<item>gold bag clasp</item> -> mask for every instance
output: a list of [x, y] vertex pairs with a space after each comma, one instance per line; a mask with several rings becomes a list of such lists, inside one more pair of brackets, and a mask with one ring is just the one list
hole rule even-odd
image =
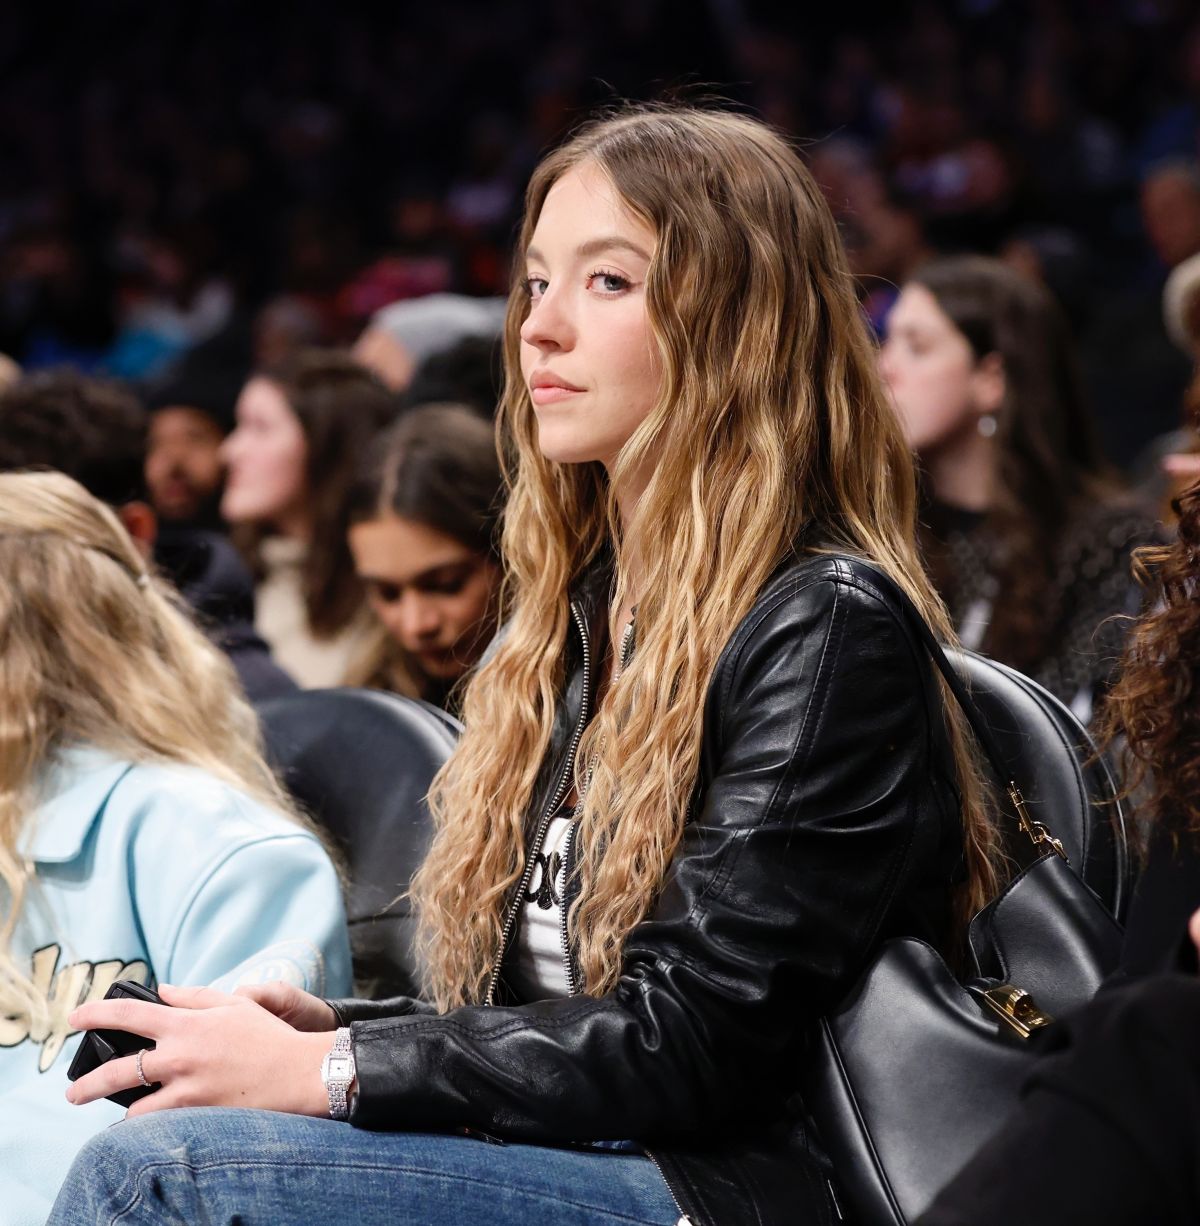
[[1031, 995], [1025, 990], [1010, 984], [1005, 984], [983, 990], [980, 994], [985, 1004], [1022, 1038], [1027, 1039], [1036, 1031], [1050, 1024], [1054, 1019], [1040, 1010]]

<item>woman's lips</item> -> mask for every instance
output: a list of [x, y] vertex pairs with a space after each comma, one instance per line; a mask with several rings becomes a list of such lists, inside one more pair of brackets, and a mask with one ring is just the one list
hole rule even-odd
[[557, 385], [534, 386], [531, 390], [531, 399], [535, 405], [546, 405], [560, 402], [576, 395], [581, 394], [579, 389], [569, 388]]

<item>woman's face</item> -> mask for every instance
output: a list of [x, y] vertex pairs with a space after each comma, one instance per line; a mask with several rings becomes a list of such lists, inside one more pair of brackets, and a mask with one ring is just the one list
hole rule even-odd
[[223, 445], [221, 454], [229, 470], [220, 507], [222, 517], [231, 522], [286, 524], [303, 512], [307, 496], [307, 445], [302, 426], [278, 386], [266, 379], [257, 377], [248, 381], [236, 404], [236, 426]]
[[977, 363], [969, 342], [942, 310], [933, 294], [922, 285], [910, 284], [904, 288], [887, 319], [885, 340], [880, 355], [880, 370], [889, 389], [910, 446], [919, 453], [935, 450], [964, 434], [976, 430], [980, 412], [986, 410], [977, 399]]
[[351, 526], [349, 540], [357, 574], [364, 581], [370, 606], [391, 636], [428, 677], [440, 680], [455, 680], [477, 661], [494, 630], [494, 600], [500, 575], [498, 566], [461, 542], [431, 527], [400, 516], [391, 515]]
[[539, 445], [546, 458], [565, 463], [598, 461], [610, 467], [616, 455], [654, 406], [661, 384], [660, 366], [646, 313], [645, 282], [656, 239], [652, 229], [629, 211], [603, 172], [587, 162], [561, 176], [547, 194], [525, 258], [531, 309], [521, 329], [521, 365], [538, 424]]

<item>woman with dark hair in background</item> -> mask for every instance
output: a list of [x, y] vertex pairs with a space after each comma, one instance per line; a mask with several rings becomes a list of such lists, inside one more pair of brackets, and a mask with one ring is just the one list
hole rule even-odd
[[221, 504], [222, 516], [240, 529], [241, 542], [259, 578], [256, 594], [256, 628], [270, 646], [276, 660], [303, 686], [341, 685], [356, 653], [364, 650], [372, 628], [347, 541], [347, 495], [355, 469], [371, 440], [397, 412], [395, 398], [377, 378], [347, 356], [333, 351], [311, 350], [279, 368], [257, 374], [246, 383], [236, 405], [237, 424], [222, 448], [229, 471]]
[[379, 640], [348, 677], [349, 683], [390, 689], [446, 707], [453, 699], [453, 688], [476, 662], [495, 629], [501, 573], [497, 533], [504, 493], [493, 426], [466, 406], [431, 405], [408, 412], [375, 443], [349, 499], [349, 540], [358, 575], [382, 630]]
[[1066, 324], [1049, 295], [996, 260], [958, 256], [930, 262], [906, 284], [888, 319], [880, 365], [909, 440], [923, 467], [927, 499], [921, 526], [926, 563], [965, 644], [1032, 676], [1087, 721], [1108, 683], [1121, 644], [1122, 624], [1111, 615], [1137, 612], [1137, 596], [1130, 574], [1130, 551], [1154, 538], [1153, 519], [1124, 494], [1101, 460], [1082, 392]]

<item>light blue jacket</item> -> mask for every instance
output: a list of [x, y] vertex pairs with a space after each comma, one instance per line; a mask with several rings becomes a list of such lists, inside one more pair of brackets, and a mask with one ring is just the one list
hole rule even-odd
[[73, 1157], [90, 1136], [122, 1117], [123, 1109], [106, 1101], [75, 1108], [66, 1102], [67, 1070], [80, 1036], [68, 1034], [66, 1017], [78, 1003], [99, 998], [118, 977], [180, 985], [210, 984], [226, 990], [245, 983], [283, 978], [323, 997], [347, 994], [351, 988], [350, 954], [339, 884], [330, 861], [314, 836], [201, 770], [188, 767], [130, 764], [88, 747], [66, 751], [47, 774], [42, 803], [26, 825], [22, 851], [36, 866], [11, 949], [51, 998], [51, 1023], [32, 1034], [29, 1017], [0, 1017], [0, 1220], [7, 1226], [43, 1222]]

